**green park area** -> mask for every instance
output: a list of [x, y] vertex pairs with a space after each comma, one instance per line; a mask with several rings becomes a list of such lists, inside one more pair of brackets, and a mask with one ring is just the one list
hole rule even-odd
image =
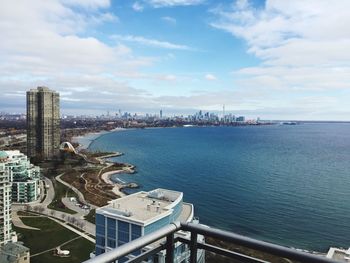
[[[77, 263], [89, 259], [89, 255], [94, 249], [94, 244], [89, 241], [52, 220], [48, 218], [36, 216], [37, 217], [21, 217], [22, 222], [28, 226], [40, 229], [41, 230], [36, 230], [14, 227], [14, 229], [19, 235], [19, 240], [23, 242], [30, 250], [31, 259], [30, 260], [31, 263]], [[54, 256], [55, 248], [59, 246], [63, 250], [69, 250], [71, 254], [67, 257], [62, 257]]]
[[85, 220], [86, 220], [91, 223], [94, 224], [95, 224], [95, 214], [96, 210], [95, 209], [91, 209], [88, 215], [85, 216]]
[[76, 212], [66, 207], [61, 201], [63, 197], [74, 197], [78, 199], [78, 197], [75, 192], [68, 187], [59, 182], [55, 180], [52, 180], [53, 182], [54, 187], [55, 191], [55, 195], [53, 200], [48, 206], [48, 208], [67, 213], [71, 214], [75, 214]]

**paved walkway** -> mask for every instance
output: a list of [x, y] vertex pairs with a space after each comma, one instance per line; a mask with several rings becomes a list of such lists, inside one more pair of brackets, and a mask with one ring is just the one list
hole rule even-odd
[[63, 246], [77, 239], [81, 238], [81, 236], [77, 236], [79, 237], [76, 237], [59, 245], [54, 247], [55, 248], [48, 249], [44, 251], [31, 255], [30, 254], [30, 258], [46, 253], [61, 247], [62, 246]]
[[99, 208], [96, 206], [91, 204], [86, 201], [83, 194], [77, 189], [73, 186], [62, 180], [61, 177], [64, 174], [61, 174], [54, 178], [57, 180], [57, 181], [63, 184], [73, 190], [78, 196], [79, 200], [81, 203], [89, 205], [90, 207], [94, 209]]
[[59, 224], [75, 233], [84, 238], [94, 243], [95, 243], [95, 239], [89, 236], [85, 233], [80, 231], [73, 227], [69, 225], [68, 224], [67, 222], [63, 222], [57, 219], [52, 216], [42, 215], [33, 214], [33, 216], [18, 216], [16, 210], [15, 214], [17, 215], [13, 218], [17, 219], [17, 221], [14, 221], [13, 219], [13, 223], [17, 226], [21, 228], [36, 230], [40, 230], [40, 229], [32, 227], [26, 225], [21, 221], [20, 217], [44, 217], [48, 218], [53, 221], [54, 221]]
[[41, 229], [25, 225], [20, 218], [17, 213], [19, 211], [14, 211], [14, 213], [12, 215], [12, 223], [17, 227], [26, 229], [35, 230], [39, 230]]
[[54, 218], [49, 218], [52, 220], [63, 226], [68, 229], [84, 238], [92, 242], [93, 243], [95, 243], [95, 239], [80, 231], [68, 225], [66, 224], [68, 223], [64, 223]]
[[89, 209], [84, 209], [76, 205], [76, 204], [80, 202], [72, 202], [69, 197], [64, 197], [63, 199], [62, 197], [62, 202], [67, 208], [76, 212], [80, 215], [78, 216], [83, 219], [90, 211]]
[[[47, 206], [51, 203], [54, 198], [55, 193], [54, 190], [52, 182], [49, 178], [45, 178], [45, 181], [49, 186], [45, 200], [41, 203], [30, 204], [32, 208], [36, 206], [45, 208], [42, 214], [47, 215], [51, 217], [66, 221], [67, 222], [72, 221], [70, 220], [74, 218], [74, 220], [83, 226], [83, 230], [87, 233], [93, 236], [95, 236], [95, 225], [83, 219], [81, 214], [77, 214], [73, 215], [63, 212], [51, 209], [50, 210]], [[13, 212], [20, 211], [25, 211], [26, 209], [26, 205], [24, 204], [13, 204], [12, 208]], [[58, 176], [59, 178], [62, 174]]]

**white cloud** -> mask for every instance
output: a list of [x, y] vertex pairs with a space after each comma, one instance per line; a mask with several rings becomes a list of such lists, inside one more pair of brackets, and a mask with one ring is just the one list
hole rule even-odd
[[175, 18], [169, 16], [165, 16], [161, 18], [162, 20], [170, 24], [175, 25], [177, 22]]
[[218, 79], [212, 74], [208, 74], [210, 73], [206, 74], [204, 77], [206, 80], [213, 81]]
[[195, 50], [185, 45], [176, 44], [165, 41], [161, 41], [154, 39], [145, 38], [141, 36], [125, 35], [113, 35], [112, 38], [118, 40], [130, 42], [138, 43], [143, 45], [166, 49], [183, 50]]
[[290, 65], [298, 66], [301, 64], [307, 65], [324, 64], [330, 64], [348, 61], [350, 57], [350, 28], [347, 26], [350, 22], [350, 17], [348, 14], [348, 8], [350, 8], [350, 2], [345, 0], [338, 0], [337, 4], [331, 5], [326, 0], [294, 1], [280, 1], [268, 0], [264, 9], [256, 9], [250, 5], [247, 1], [238, 1], [231, 10], [220, 8], [212, 10], [219, 17], [215, 22], [211, 23], [212, 26], [229, 32], [235, 36], [246, 40], [249, 46], [249, 52], [260, 58], [267, 64]]
[[157, 8], [162, 7], [166, 7], [181, 6], [185, 6], [198, 5], [204, 3], [204, 0], [145, 0], [145, 2], [147, 2], [152, 6]]
[[110, 6], [110, 0], [63, 0], [61, 1], [64, 5], [71, 6], [80, 7], [89, 9], [93, 9], [106, 8]]
[[144, 8], [144, 6], [138, 2], [134, 2], [132, 6], [133, 10], [138, 12], [142, 12]]
[[[216, 28], [228, 32], [237, 38], [243, 39], [247, 44], [247, 52], [255, 56], [261, 60], [260, 65], [240, 69], [234, 72], [234, 86], [257, 93], [263, 91], [265, 101], [273, 107], [280, 107], [279, 102], [292, 106], [303, 108], [306, 112], [317, 105], [325, 111], [331, 111], [344, 112], [345, 108], [341, 98], [337, 93], [342, 92], [344, 97], [349, 98], [349, 94], [343, 93], [350, 88], [350, 27], [350, 18], [349, 14], [350, 2], [346, 0], [340, 0], [333, 4], [326, 0], [290, 1], [267, 0], [265, 6], [258, 8], [254, 7], [252, 2], [245, 0], [240, 0], [229, 6], [220, 6], [211, 10], [216, 18], [210, 25]], [[271, 97], [270, 102], [265, 97]], [[329, 93], [332, 92], [331, 100]], [[319, 115], [321, 110], [317, 109]]]
[[[95, 108], [102, 107], [108, 102], [114, 105], [116, 100], [125, 98], [125, 102], [131, 103], [133, 99], [143, 101], [146, 93], [142, 90], [133, 88], [129, 84], [118, 80], [116, 75], [122, 73], [137, 74], [142, 67], [151, 66], [154, 62], [154, 58], [135, 56], [130, 48], [121, 44], [109, 45], [90, 35], [90, 32], [97, 28], [100, 24], [116, 22], [116, 16], [106, 11], [105, 8], [109, 6], [109, 1], [76, 1], [67, 3], [59, 0], [45, 1], [20, 1], [11, 0], [2, 2], [0, 10], [0, 33], [1, 37], [0, 46], [0, 93], [11, 95], [8, 100], [0, 96], [0, 104], [2, 109], [17, 107], [24, 111], [25, 99], [21, 96], [15, 94], [24, 94], [26, 90], [40, 85], [44, 85], [62, 92], [65, 110], [79, 106], [85, 109], [93, 104]], [[79, 104], [66, 104], [77, 98], [82, 102]], [[112, 96], [104, 95], [101, 91], [109, 91], [116, 95]], [[70, 96], [67, 92], [71, 92]]]
[[161, 75], [157, 78], [159, 78], [159, 80], [171, 81], [175, 81], [177, 80], [176, 76], [172, 74], [167, 74], [169, 75]]

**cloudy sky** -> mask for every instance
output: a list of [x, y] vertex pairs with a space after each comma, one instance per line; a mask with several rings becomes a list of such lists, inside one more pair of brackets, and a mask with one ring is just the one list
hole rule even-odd
[[242, 0], [236, 1], [220, 0], [32, 0], [0, 0], [0, 111], [25, 112], [25, 91], [42, 84], [60, 92], [62, 114], [99, 114], [118, 110], [142, 113], [156, 113], [162, 108], [165, 115], [184, 113], [192, 113], [197, 110], [220, 111], [225, 103], [226, 110], [254, 118], [271, 119], [350, 120], [350, 0], [295, 0], [291, 1], [279, 0]]

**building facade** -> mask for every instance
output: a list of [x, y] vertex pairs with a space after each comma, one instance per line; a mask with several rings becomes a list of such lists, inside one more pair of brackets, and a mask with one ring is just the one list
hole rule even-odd
[[6, 164], [8, 157], [7, 153], [3, 151], [0, 151], [0, 247], [8, 242], [12, 240], [12, 235], [11, 208], [11, 190], [12, 172], [7, 168]]
[[6, 151], [8, 158], [6, 164], [8, 168], [12, 173], [12, 202], [23, 203], [27, 203], [32, 202], [38, 200], [40, 193], [40, 168], [31, 164], [27, 156], [17, 150], [12, 151]]
[[60, 121], [59, 98], [59, 94], [56, 92], [45, 87], [37, 87], [39, 88], [27, 91], [27, 154], [30, 158], [35, 157], [41, 160], [53, 159], [58, 155], [60, 142]]
[[[194, 220], [193, 214], [194, 210], [193, 205], [188, 203], [183, 202], [183, 193], [164, 189], [156, 189], [149, 192], [140, 192], [123, 197], [112, 201], [106, 206], [96, 209], [96, 241], [95, 254], [99, 255], [131, 241], [139, 237], [153, 232], [175, 221], [190, 222]], [[175, 256], [174, 263], [180, 263], [187, 262], [190, 255], [187, 245], [176, 242], [175, 247]], [[165, 262], [165, 252], [163, 250], [146, 262]], [[198, 250], [198, 262], [204, 263], [204, 251]], [[128, 261], [127, 256], [118, 261], [118, 263]], [[180, 234], [185, 237], [189, 237], [189, 233], [183, 232]], [[138, 255], [144, 251], [134, 251], [133, 255]], [[156, 245], [152, 243], [149, 248]], [[200, 235], [198, 239], [204, 239]]]

